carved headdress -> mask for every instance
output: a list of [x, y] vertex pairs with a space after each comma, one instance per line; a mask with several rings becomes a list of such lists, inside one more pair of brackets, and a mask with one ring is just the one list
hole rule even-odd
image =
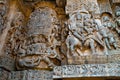
[[51, 32], [54, 26], [54, 24], [56, 21], [56, 15], [55, 11], [54, 11], [51, 9], [47, 7], [43, 8], [39, 8], [37, 9], [31, 14], [30, 19], [28, 25], [27, 25], [29, 29], [28, 34], [29, 36], [41, 34], [47, 36], [50, 34], [51, 34]]

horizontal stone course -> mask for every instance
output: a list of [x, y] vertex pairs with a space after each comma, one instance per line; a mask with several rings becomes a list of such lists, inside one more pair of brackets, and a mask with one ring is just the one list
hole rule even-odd
[[59, 66], [54, 68], [54, 76], [52, 77], [57, 78], [70, 78], [74, 77], [72, 78], [77, 77], [110, 77], [108, 76], [116, 77], [120, 77], [120, 64], [114, 63], [109, 63], [105, 64], [91, 64], [77, 65], [66, 65], [59, 67]]

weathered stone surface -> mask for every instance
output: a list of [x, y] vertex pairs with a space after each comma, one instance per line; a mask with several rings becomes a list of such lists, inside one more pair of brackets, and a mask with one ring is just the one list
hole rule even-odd
[[15, 70], [15, 60], [12, 58], [8, 56], [0, 56], [0, 67], [4, 68], [9, 71], [11, 71]]
[[[119, 72], [120, 74], [120, 64], [114, 63], [110, 63], [106, 64], [90, 64], [76, 65], [65, 65], [60, 67], [62, 68], [58, 67], [59, 68], [55, 67], [54, 74], [54, 78], [61, 78], [59, 77], [64, 78], [72, 77], [70, 78], [75, 77], [104, 77], [102, 76], [106, 77], [111, 76], [116, 77], [120, 76]], [[60, 70], [61, 68], [61, 71]], [[61, 76], [60, 74], [61, 73]]]
[[[8, 78], [8, 80], [51, 80], [59, 78], [68, 78], [73, 77], [71, 78], [80, 77], [100, 77], [104, 76], [105, 77], [112, 76], [116, 77], [116, 76], [120, 77], [120, 5], [119, 0], [0, 0], [0, 58], [0, 80], [4, 80]], [[2, 75], [6, 73], [8, 75]], [[10, 73], [6, 71], [11, 71]]]
[[59, 64], [59, 61], [57, 64], [51, 61], [53, 60], [50, 59], [56, 59], [56, 62], [58, 58], [59, 60], [58, 53], [56, 50], [56, 46], [58, 46], [61, 44], [55, 39], [55, 35], [57, 34], [55, 30], [56, 30], [58, 26], [57, 25], [58, 21], [56, 16], [57, 16], [56, 12], [52, 9], [47, 7], [41, 8], [39, 7], [35, 9], [34, 12], [31, 13], [29, 23], [28, 21], [27, 27], [28, 31], [27, 32], [27, 38], [24, 40], [24, 44], [19, 47], [19, 50], [17, 54], [17, 62], [16, 60], [17, 68], [18, 70], [23, 68], [24, 69], [30, 68], [31, 69], [38, 68], [36, 69], [45, 68], [53, 68], [54, 66]]
[[66, 5], [66, 13], [69, 14], [67, 13], [72, 13], [82, 10], [83, 8], [89, 10], [90, 11], [94, 11], [95, 13], [99, 13], [99, 9], [98, 5], [97, 0], [83, 0], [85, 1], [81, 0], [67, 0]]
[[44, 71], [34, 70], [26, 70], [24, 71], [14, 71], [10, 73], [8, 80], [53, 80], [53, 76], [52, 78], [53, 72], [52, 71], [48, 71], [42, 70]]
[[112, 63], [120, 63], [120, 54], [111, 54], [109, 55], [97, 55], [83, 56], [75, 56], [71, 58], [68, 58], [68, 63], [71, 64], [78, 64], [76, 65], [83, 64], [99, 64]]
[[8, 78], [9, 72], [2, 68], [0, 68], [0, 80], [8, 80]]

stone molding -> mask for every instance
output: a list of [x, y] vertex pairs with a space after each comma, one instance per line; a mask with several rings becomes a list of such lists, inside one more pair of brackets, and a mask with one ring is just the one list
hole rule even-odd
[[114, 63], [109, 63], [107, 64], [91, 64], [77, 65], [70, 65], [58, 66], [54, 68], [54, 74], [53, 78], [68, 78], [83, 77], [110, 77], [108, 76], [115, 77], [120, 77], [120, 73], [119, 75], [120, 71], [120, 64]]

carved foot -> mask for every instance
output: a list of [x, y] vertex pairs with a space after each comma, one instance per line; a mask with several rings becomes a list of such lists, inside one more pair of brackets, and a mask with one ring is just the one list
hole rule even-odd
[[51, 63], [47, 66], [51, 68], [55, 67], [55, 64]]

